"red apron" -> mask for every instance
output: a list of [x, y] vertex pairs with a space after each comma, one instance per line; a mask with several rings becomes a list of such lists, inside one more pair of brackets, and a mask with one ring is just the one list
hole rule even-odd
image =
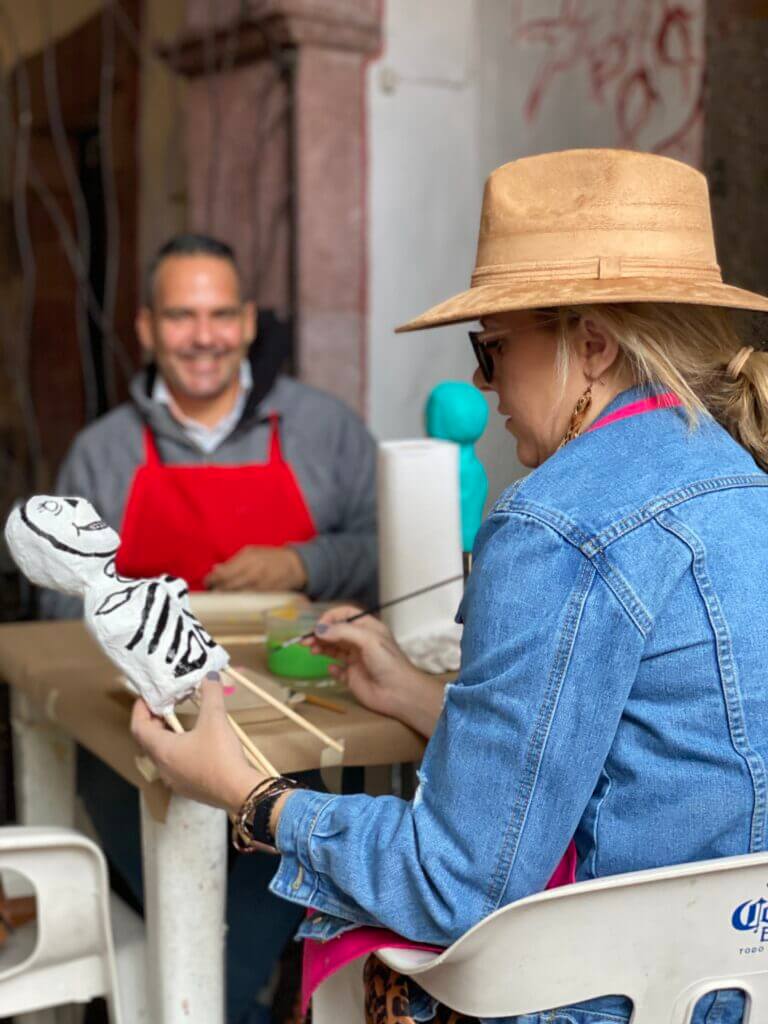
[[191, 590], [204, 590], [204, 580], [215, 564], [226, 561], [246, 545], [281, 546], [288, 543], [312, 540], [317, 532], [300, 487], [289, 464], [283, 459], [277, 415], [271, 415], [268, 462], [242, 465], [163, 465], [150, 428], [144, 429], [145, 462], [134, 474], [121, 529], [121, 545], [115, 562], [121, 575], [137, 578], [168, 574], [185, 578]]

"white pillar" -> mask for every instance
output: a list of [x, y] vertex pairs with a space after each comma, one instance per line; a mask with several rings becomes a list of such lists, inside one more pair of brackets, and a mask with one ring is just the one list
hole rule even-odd
[[226, 843], [227, 835], [225, 812], [174, 795], [171, 799], [165, 824], [160, 824], [152, 817], [143, 798], [141, 804], [145, 908], [147, 939], [149, 997], [153, 1024], [224, 1024], [224, 923], [227, 869]]

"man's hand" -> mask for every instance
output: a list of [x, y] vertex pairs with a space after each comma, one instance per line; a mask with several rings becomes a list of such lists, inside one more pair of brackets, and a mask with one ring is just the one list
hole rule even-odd
[[307, 583], [306, 569], [298, 553], [290, 547], [249, 546], [243, 548], [227, 561], [214, 566], [204, 581], [207, 589], [223, 591], [234, 591], [248, 589], [267, 591], [274, 590], [301, 590]]

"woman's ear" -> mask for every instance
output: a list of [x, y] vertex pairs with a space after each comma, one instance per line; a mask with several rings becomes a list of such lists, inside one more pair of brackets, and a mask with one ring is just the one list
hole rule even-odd
[[585, 377], [590, 381], [598, 380], [613, 368], [620, 354], [620, 347], [614, 337], [593, 320], [584, 317], [577, 327], [575, 339], [575, 348]]

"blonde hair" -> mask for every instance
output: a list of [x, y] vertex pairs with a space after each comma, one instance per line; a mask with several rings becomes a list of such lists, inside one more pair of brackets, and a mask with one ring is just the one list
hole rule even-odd
[[747, 449], [762, 468], [768, 470], [768, 352], [755, 351], [748, 355], [736, 377], [729, 370], [729, 365], [743, 346], [725, 309], [706, 306], [664, 303], [628, 303], [573, 306], [539, 312], [551, 322], [555, 314], [560, 335], [558, 366], [564, 379], [568, 369], [571, 330], [578, 320], [587, 319], [616, 340], [620, 348], [623, 365], [628, 366], [636, 383], [660, 385], [678, 396], [693, 427], [702, 415], [712, 416], [742, 445]]

